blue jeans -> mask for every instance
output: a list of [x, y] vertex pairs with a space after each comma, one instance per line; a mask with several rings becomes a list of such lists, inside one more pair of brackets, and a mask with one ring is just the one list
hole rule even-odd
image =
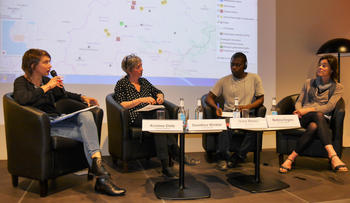
[[72, 117], [58, 122], [51, 125], [51, 136], [58, 136], [72, 139], [78, 141], [82, 142], [84, 146], [85, 155], [89, 165], [91, 168], [92, 160], [91, 156], [95, 153], [100, 151], [97, 128], [92, 114], [89, 110], [76, 115]]

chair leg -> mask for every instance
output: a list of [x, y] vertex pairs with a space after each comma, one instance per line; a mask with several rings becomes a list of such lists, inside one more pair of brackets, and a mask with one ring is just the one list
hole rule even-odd
[[48, 192], [48, 180], [46, 180], [40, 181], [42, 180], [39, 181], [40, 185], [40, 196], [42, 197], [46, 197]]
[[128, 170], [128, 163], [125, 159], [124, 161], [123, 159], [122, 164], [123, 170], [122, 168], [123, 172], [127, 172]]
[[89, 167], [87, 177], [88, 181], [93, 179], [94, 175], [91, 171], [91, 167], [90, 169]]
[[118, 166], [118, 159], [116, 158], [112, 158], [112, 160], [114, 168], [117, 168]]
[[282, 165], [284, 161], [284, 157], [283, 154], [279, 154], [279, 165]]
[[12, 175], [12, 183], [13, 187], [17, 187], [18, 185], [18, 176]]

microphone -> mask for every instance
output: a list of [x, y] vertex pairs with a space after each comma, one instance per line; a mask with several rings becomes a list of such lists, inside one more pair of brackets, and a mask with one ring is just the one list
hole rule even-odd
[[[50, 73], [52, 77], [56, 77], [57, 76], [57, 72], [55, 70], [51, 70]], [[65, 89], [63, 86], [61, 89], [63, 93], [64, 95], [65, 93]]]

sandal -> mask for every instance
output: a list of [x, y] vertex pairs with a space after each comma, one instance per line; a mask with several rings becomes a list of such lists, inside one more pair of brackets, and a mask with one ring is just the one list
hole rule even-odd
[[[348, 169], [346, 165], [345, 164], [341, 164], [336, 166], [333, 166], [332, 161], [334, 157], [338, 157], [339, 158], [336, 154], [334, 155], [332, 155], [329, 159], [331, 166], [332, 170], [335, 172], [348, 172]], [[347, 170], [340, 170], [341, 168], [345, 168]]]
[[[292, 165], [291, 168], [284, 167], [283, 164], [280, 166], [279, 172], [283, 174], [285, 174], [292, 170]], [[287, 160], [291, 161], [292, 164], [293, 162], [293, 160], [292, 160], [288, 158], [287, 158], [286, 162]], [[281, 169], [284, 170], [286, 171], [281, 171]]]

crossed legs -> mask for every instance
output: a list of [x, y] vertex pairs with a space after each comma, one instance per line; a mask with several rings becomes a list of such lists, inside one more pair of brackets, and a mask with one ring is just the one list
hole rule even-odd
[[337, 155], [332, 144], [331, 139], [332, 136], [328, 127], [327, 121], [322, 112], [309, 112], [303, 116], [300, 120], [302, 126], [306, 128], [306, 130], [302, 136], [299, 139], [297, 143], [296, 149], [292, 152], [281, 166], [279, 170], [282, 173], [287, 173], [292, 168], [292, 164], [297, 156], [305, 149], [312, 139], [313, 139], [317, 136], [321, 141], [325, 148], [327, 152], [333, 169], [339, 171], [348, 171], [348, 170], [344, 163], [340, 159]]

